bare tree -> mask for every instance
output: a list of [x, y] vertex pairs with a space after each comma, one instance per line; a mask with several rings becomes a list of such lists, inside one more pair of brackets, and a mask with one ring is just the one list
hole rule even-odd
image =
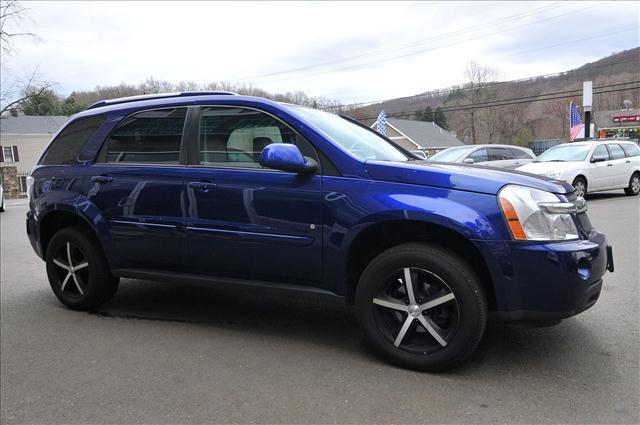
[[[494, 68], [483, 66], [476, 62], [472, 61], [468, 63], [464, 73], [466, 80], [464, 95], [467, 100], [472, 104], [477, 104], [494, 97], [493, 88], [487, 84], [496, 81], [498, 73]], [[471, 139], [473, 144], [477, 144], [480, 122], [487, 130], [489, 142], [495, 134], [497, 127], [495, 122], [498, 118], [496, 110], [492, 108], [477, 109], [473, 108], [470, 113]]]
[[16, 40], [20, 38], [28, 38], [36, 41], [40, 40], [38, 36], [31, 32], [21, 30], [21, 23], [26, 20], [31, 19], [28, 8], [24, 7], [20, 1], [13, 0], [0, 1], [0, 41], [2, 54], [11, 55], [17, 51]]
[[569, 107], [570, 99], [552, 99], [544, 102], [544, 111], [550, 118], [551, 123], [555, 122], [554, 126], [557, 130], [553, 131], [557, 134], [556, 138], [564, 138], [568, 137], [568, 129]]
[[23, 21], [32, 20], [28, 10], [21, 2], [14, 0], [1, 0], [0, 5], [0, 52], [2, 56], [2, 77], [0, 95], [0, 115], [8, 110], [18, 106], [26, 100], [40, 95], [55, 86], [55, 83], [42, 80], [38, 72], [37, 68], [26, 73], [26, 77], [6, 77], [10, 74], [7, 64], [7, 58], [12, 56], [18, 52], [17, 41], [24, 38], [39, 41], [40, 39], [36, 34], [22, 29]]
[[13, 84], [9, 85], [2, 84], [3, 88], [0, 94], [0, 103], [1, 107], [0, 111], [0, 115], [11, 109], [18, 107], [22, 103], [27, 100], [39, 96], [56, 86], [56, 83], [41, 80], [36, 68], [24, 79], [17, 79]]

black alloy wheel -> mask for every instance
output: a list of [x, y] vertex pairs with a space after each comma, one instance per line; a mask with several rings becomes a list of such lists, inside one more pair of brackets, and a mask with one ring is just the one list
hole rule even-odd
[[47, 273], [52, 290], [59, 300], [70, 309], [85, 310], [97, 307], [111, 298], [118, 288], [119, 279], [112, 276], [99, 244], [95, 238], [83, 227], [69, 227], [59, 231], [52, 237], [46, 252]]
[[394, 247], [378, 255], [363, 271], [356, 290], [356, 312], [366, 340], [376, 351], [388, 360], [403, 367], [425, 371], [442, 371], [457, 366], [472, 354], [482, 337], [486, 324], [488, 308], [482, 285], [473, 268], [463, 259], [453, 252], [437, 245], [425, 243], [409, 243]]

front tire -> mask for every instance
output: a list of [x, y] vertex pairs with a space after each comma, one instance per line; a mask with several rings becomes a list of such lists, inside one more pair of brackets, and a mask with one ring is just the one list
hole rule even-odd
[[48, 278], [52, 289], [59, 301], [69, 308], [76, 310], [88, 310], [99, 306], [109, 300], [115, 293], [118, 287], [119, 279], [112, 276], [105, 258], [97, 241], [85, 232], [82, 227], [71, 227], [60, 230], [52, 237], [46, 252], [46, 266]]
[[586, 179], [580, 176], [579, 176], [574, 179], [572, 186], [575, 188], [576, 196], [584, 197], [586, 195], [587, 191], [587, 183]]
[[460, 364], [471, 355], [482, 338], [487, 320], [487, 303], [480, 281], [471, 267], [462, 258], [450, 251], [437, 245], [410, 243], [391, 248], [377, 256], [366, 268], [362, 274], [356, 292], [356, 312], [367, 342], [386, 359], [402, 367], [418, 370], [436, 372], [450, 369]]
[[637, 196], [640, 192], [640, 173], [636, 172], [630, 178], [628, 187], [624, 189], [626, 195], [631, 196]]

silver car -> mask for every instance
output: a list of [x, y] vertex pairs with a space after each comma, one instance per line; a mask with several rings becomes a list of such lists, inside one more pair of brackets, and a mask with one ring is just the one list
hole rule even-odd
[[463, 163], [472, 164], [477, 164], [503, 168], [516, 168], [525, 164], [531, 163], [536, 156], [530, 149], [518, 146], [491, 144], [489, 145], [473, 145], [449, 148], [438, 153], [429, 158], [430, 161]]

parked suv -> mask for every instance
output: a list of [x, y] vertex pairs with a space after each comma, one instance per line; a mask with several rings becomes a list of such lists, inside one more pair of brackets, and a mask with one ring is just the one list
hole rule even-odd
[[505, 320], [557, 322], [591, 307], [599, 296], [605, 269], [614, 267], [605, 236], [591, 227], [584, 202], [569, 184], [524, 174], [462, 164], [437, 164], [420, 160], [388, 139], [349, 118], [304, 107], [223, 93], [184, 93], [147, 98], [127, 98], [101, 102], [70, 118], [45, 150], [34, 169], [26, 231], [34, 249], [45, 262], [50, 285], [60, 301], [71, 309], [89, 310], [111, 299], [121, 278], [260, 288], [331, 295], [353, 303], [367, 342], [389, 360], [409, 368], [432, 371], [448, 369], [468, 358], [481, 340], [489, 312]]

